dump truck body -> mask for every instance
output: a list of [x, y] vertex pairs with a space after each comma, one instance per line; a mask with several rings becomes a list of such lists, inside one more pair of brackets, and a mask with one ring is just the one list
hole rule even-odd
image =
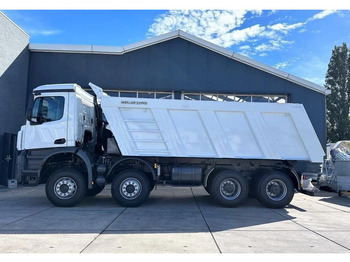
[[103, 96], [101, 100], [101, 106], [123, 156], [189, 157], [204, 158], [264, 159], [277, 160], [302, 160], [322, 163], [324, 152], [302, 104], [288, 104], [216, 102], [178, 100], [144, 99], [112, 97]]

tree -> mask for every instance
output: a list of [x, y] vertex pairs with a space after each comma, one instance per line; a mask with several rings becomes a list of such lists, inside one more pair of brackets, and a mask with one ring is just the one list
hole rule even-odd
[[331, 91], [331, 94], [327, 96], [326, 100], [327, 102], [327, 136], [329, 142], [336, 142], [342, 140], [350, 140], [350, 120], [349, 116], [350, 98], [350, 51], [344, 42], [341, 46], [335, 46], [332, 52], [332, 56], [329, 63], [325, 83], [325, 87]]

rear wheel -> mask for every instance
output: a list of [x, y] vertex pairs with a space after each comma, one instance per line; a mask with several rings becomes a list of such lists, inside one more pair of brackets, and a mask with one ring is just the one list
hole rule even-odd
[[267, 173], [260, 178], [257, 185], [257, 199], [263, 204], [267, 207], [274, 208], [283, 208], [291, 202], [293, 198], [294, 194], [294, 187], [293, 182], [290, 177], [286, 174], [282, 172], [278, 171], [273, 171]]
[[238, 173], [232, 170], [223, 170], [215, 175], [208, 185], [211, 196], [221, 205], [227, 207], [235, 207], [242, 203], [247, 197], [249, 191], [248, 184], [245, 178]]
[[45, 189], [47, 197], [51, 203], [56, 206], [63, 207], [70, 207], [74, 206], [78, 204], [82, 201], [85, 196], [86, 192], [86, 182], [82, 174], [78, 171], [74, 169], [63, 169], [55, 172], [50, 176], [46, 184], [46, 188]]
[[122, 206], [127, 207], [135, 207], [140, 205], [147, 200], [151, 190], [151, 185], [150, 180], [145, 174], [138, 170], [126, 170], [116, 176], [112, 183], [112, 187], [111, 189], [113, 198], [116, 202]]

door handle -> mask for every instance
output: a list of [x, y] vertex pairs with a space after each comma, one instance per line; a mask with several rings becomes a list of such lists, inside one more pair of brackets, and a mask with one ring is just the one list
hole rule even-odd
[[66, 143], [66, 139], [64, 138], [59, 138], [61, 139], [56, 139], [54, 142], [54, 144], [62, 144]]

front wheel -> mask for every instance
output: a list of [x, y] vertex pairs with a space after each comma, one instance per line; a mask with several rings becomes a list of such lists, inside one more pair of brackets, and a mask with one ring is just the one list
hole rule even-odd
[[151, 186], [150, 179], [145, 174], [138, 170], [134, 170], [130, 169], [122, 172], [115, 177], [112, 183], [111, 192], [112, 190], [112, 196], [115, 201], [122, 206], [127, 207], [135, 207], [140, 205], [147, 200], [151, 190]]
[[294, 196], [294, 187], [293, 182], [290, 177], [286, 174], [279, 171], [273, 171], [267, 173], [260, 178], [257, 185], [257, 198], [261, 203], [267, 207], [274, 208], [283, 208], [291, 202]]
[[56, 206], [61, 207], [70, 207], [74, 206], [78, 204], [82, 201], [86, 194], [86, 182], [82, 175], [79, 171], [72, 169], [63, 169], [55, 172], [50, 176], [46, 184], [46, 195], [50, 202]]
[[211, 195], [217, 202], [223, 206], [228, 207], [235, 207], [242, 203], [246, 199], [248, 195], [249, 189], [248, 184], [245, 178], [238, 173], [232, 170], [224, 170], [217, 174], [210, 180], [210, 184], [208, 186], [210, 190], [209, 191]]

